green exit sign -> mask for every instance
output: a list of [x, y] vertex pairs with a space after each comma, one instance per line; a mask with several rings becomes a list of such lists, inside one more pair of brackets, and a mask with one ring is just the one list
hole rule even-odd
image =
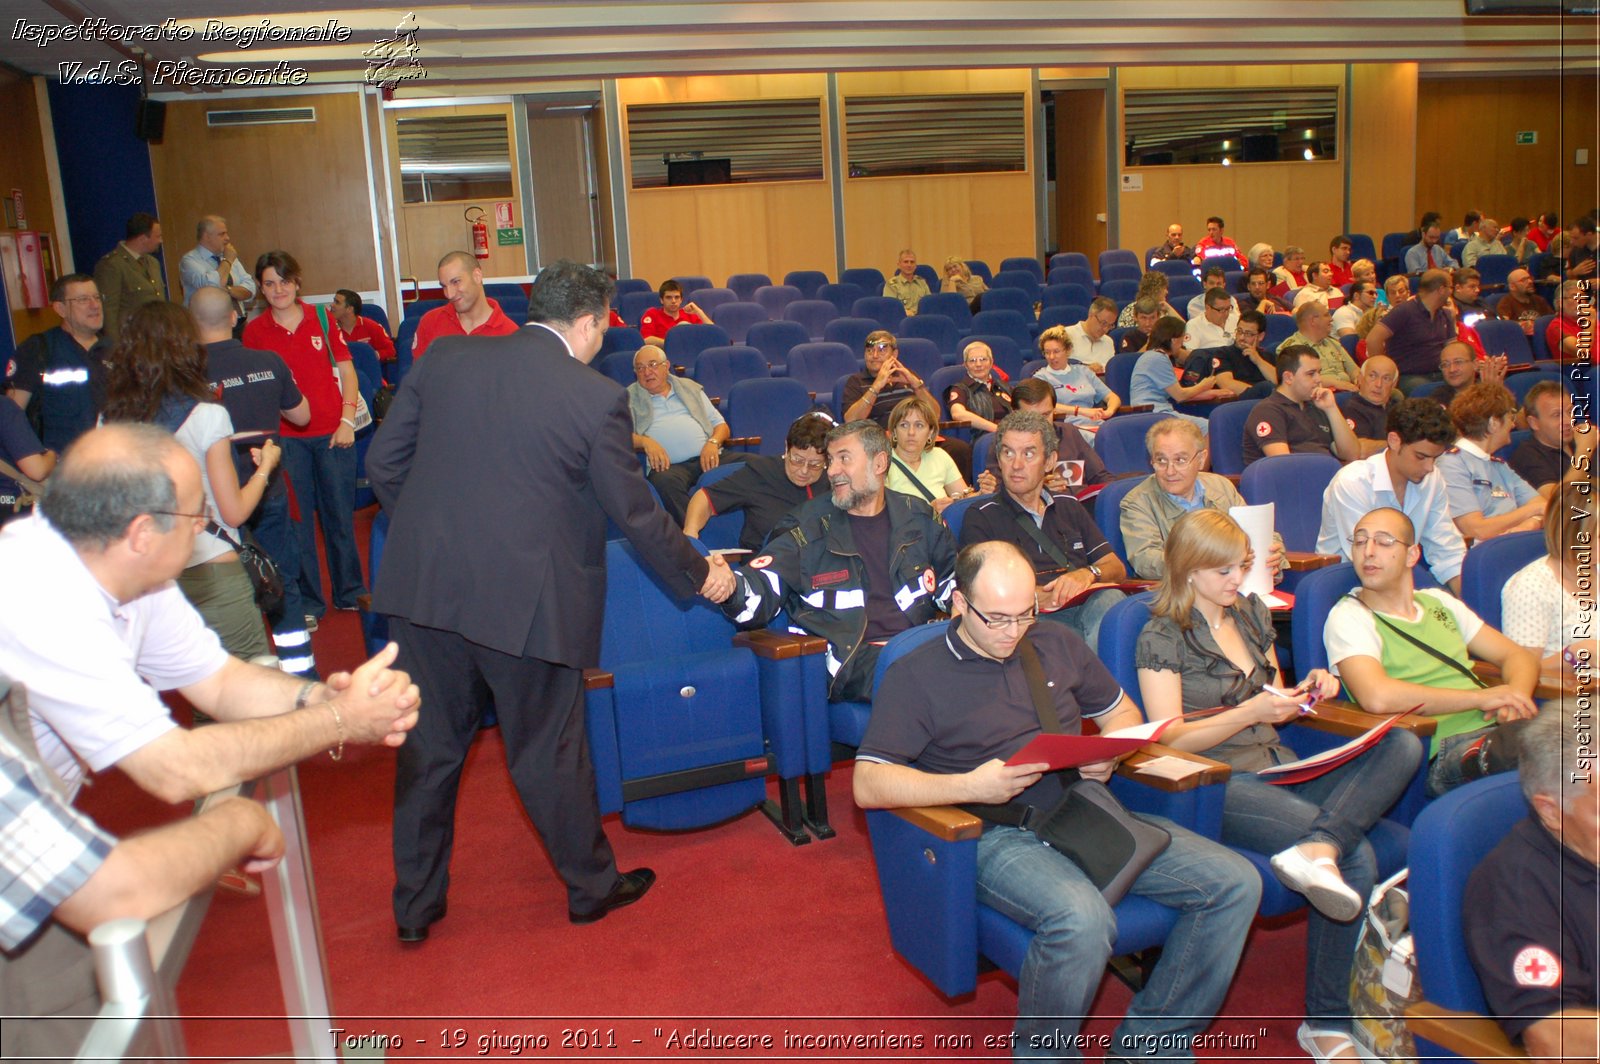
[[496, 229], [498, 246], [521, 246], [524, 242], [523, 229], [519, 227], [510, 227]]
[[1515, 145], [1535, 145], [1538, 141], [1538, 136], [1537, 131], [1530, 130], [1528, 131], [1517, 131], [1515, 135]]

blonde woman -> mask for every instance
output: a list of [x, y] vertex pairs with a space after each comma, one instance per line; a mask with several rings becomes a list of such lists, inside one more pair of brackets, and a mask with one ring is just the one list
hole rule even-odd
[[1276, 267], [1275, 260], [1276, 254], [1275, 250], [1269, 243], [1259, 243], [1252, 246], [1247, 254], [1250, 264], [1266, 270], [1270, 275]]
[[974, 493], [962, 477], [949, 455], [934, 444], [939, 414], [933, 403], [922, 396], [912, 395], [896, 405], [889, 417], [888, 432], [893, 446], [886, 482], [887, 489], [924, 499], [940, 514], [951, 502]]
[[1167, 300], [1170, 283], [1167, 274], [1157, 271], [1152, 271], [1142, 274], [1135, 300], [1122, 308], [1117, 321], [1117, 327], [1127, 328], [1136, 325], [1134, 304], [1147, 298], [1157, 300], [1162, 316], [1185, 317], [1171, 307]]
[[1313, 670], [1288, 698], [1264, 689], [1281, 684], [1270, 611], [1257, 597], [1240, 595], [1240, 585], [1253, 560], [1244, 531], [1224, 512], [1203, 508], [1178, 519], [1164, 548], [1165, 569], [1136, 651], [1141, 700], [1151, 721], [1222, 707], [1220, 712], [1173, 725], [1163, 736], [1163, 743], [1223, 761], [1234, 770], [1225, 786], [1221, 842], [1272, 856], [1271, 866], [1282, 882], [1310, 900], [1306, 971], [1306, 1019], [1296, 1034], [1300, 1045], [1317, 1061], [1358, 1060], [1350, 1038], [1349, 980], [1363, 903], [1377, 879], [1377, 862], [1365, 835], [1405, 789], [1422, 758], [1421, 742], [1408, 732], [1392, 729], [1374, 749], [1315, 779], [1281, 787], [1258, 777], [1259, 770], [1298, 759], [1273, 726], [1295, 719], [1311, 696], [1332, 697], [1339, 683], [1324, 670]]
[[945, 260], [940, 292], [959, 292], [975, 311], [980, 298], [988, 289], [983, 279], [974, 275], [965, 261], [952, 255]]
[[1075, 426], [1090, 440], [1100, 423], [1110, 418], [1121, 405], [1121, 400], [1104, 382], [1103, 378], [1083, 363], [1071, 360], [1072, 341], [1067, 326], [1056, 325], [1044, 330], [1039, 336], [1038, 347], [1047, 364], [1033, 375], [1049, 384], [1054, 391], [1056, 400], [1055, 415]]

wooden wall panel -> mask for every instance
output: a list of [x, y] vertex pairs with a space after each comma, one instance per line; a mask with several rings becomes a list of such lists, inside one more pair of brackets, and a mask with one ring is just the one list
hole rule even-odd
[[[306, 295], [325, 295], [340, 287], [371, 291], [378, 287], [374, 230], [357, 92], [320, 95], [272, 96], [211, 101], [176, 101], [168, 103], [164, 142], [150, 147], [159, 214], [164, 224], [170, 290], [181, 293], [177, 267], [182, 255], [194, 246], [194, 225], [201, 216], [214, 213], [227, 217], [231, 236], [248, 268], [263, 251], [285, 248], [301, 261]], [[214, 129], [206, 125], [206, 111], [289, 106], [315, 106], [318, 120], [313, 123]]]
[[[1561, 177], [1559, 213], [1565, 223], [1600, 210], [1600, 87], [1600, 80], [1591, 73], [1573, 74], [1563, 77], [1559, 105], [1562, 118]], [[1576, 149], [1587, 149], [1589, 162], [1580, 166], [1574, 161]]]
[[1094, 262], [1099, 252], [1107, 249], [1107, 226], [1096, 217], [1107, 212], [1106, 147], [1107, 90], [1104, 86], [1055, 92], [1056, 154], [1057, 245], [1062, 250], [1084, 252]]
[[764, 272], [777, 281], [790, 269], [819, 269], [834, 274], [832, 205], [826, 182], [810, 181], [631, 190], [628, 197], [632, 274], [658, 284], [672, 275], [702, 274], [721, 284], [734, 272]]
[[1006, 174], [943, 175], [849, 180], [845, 186], [847, 266], [875, 266], [886, 274], [892, 272], [899, 250], [908, 246], [917, 252], [919, 259], [939, 269], [947, 256], [982, 259], [997, 269], [1003, 257], [1033, 255], [1035, 241], [1032, 175]]
[[1416, 63], [1356, 64], [1351, 67], [1351, 96], [1346, 102], [1346, 120], [1349, 124], [1351, 160], [1350, 193], [1350, 230], [1370, 235], [1380, 248], [1384, 233], [1411, 229], [1418, 216], [1416, 185], [1418, 158], [1418, 84]]
[[[1205, 218], [1214, 214], [1226, 220], [1226, 232], [1243, 250], [1262, 240], [1280, 249], [1287, 244], [1303, 245], [1312, 256], [1326, 249], [1328, 240], [1343, 227], [1344, 193], [1343, 162], [1318, 160], [1298, 162], [1120, 168], [1119, 173], [1142, 175], [1143, 191], [1119, 190], [1119, 246], [1141, 252], [1164, 239], [1166, 226], [1177, 220], [1191, 244], [1205, 235]], [[1118, 68], [1121, 89], [1240, 88], [1291, 85], [1343, 85], [1344, 65], [1327, 64], [1292, 65]]]
[[1143, 175], [1144, 191], [1119, 193], [1121, 246], [1140, 252], [1164, 240], [1166, 226], [1175, 220], [1183, 224], [1186, 238], [1193, 244], [1205, 235], [1204, 219], [1214, 213], [1226, 221], [1226, 233], [1244, 250], [1262, 240], [1279, 249], [1288, 244], [1301, 245], [1314, 257], [1324, 250], [1330, 237], [1339, 232], [1342, 224], [1343, 166], [1336, 162], [1284, 162], [1232, 167], [1206, 166], [1137, 167], [1131, 171]]
[[[41, 130], [41, 116], [37, 104], [33, 79], [0, 67], [0, 143], [6, 146], [0, 153], [0, 195], [9, 196], [13, 188], [23, 192], [28, 230], [49, 234], [57, 255], [56, 268], [60, 272], [59, 250], [63, 244], [54, 214]], [[29, 337], [59, 324], [59, 317], [48, 306], [41, 309], [24, 309], [10, 313], [17, 343]]]
[[[1561, 77], [1425, 78], [1419, 82], [1416, 163], [1416, 211], [1439, 210], [1450, 227], [1458, 225], [1467, 209], [1481, 210], [1505, 224], [1515, 215], [1530, 216], [1551, 209], [1559, 209], [1565, 222], [1576, 216], [1562, 207], [1563, 153], [1570, 167], [1571, 151], [1562, 152], [1562, 109], [1565, 102], [1574, 102], [1585, 93], [1572, 91], [1563, 101]], [[1536, 130], [1538, 144], [1516, 145], [1515, 135], [1518, 130]], [[1587, 126], [1589, 145], [1594, 144], [1594, 122], [1592, 109]], [[1592, 195], [1575, 199], [1573, 208], [1586, 199], [1583, 209], [1593, 208]], [[1590, 174], [1595, 164], [1591, 153]]]

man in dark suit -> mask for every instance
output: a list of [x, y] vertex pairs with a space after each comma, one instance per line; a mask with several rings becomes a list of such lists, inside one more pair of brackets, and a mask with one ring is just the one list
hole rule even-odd
[[582, 711], [582, 668], [598, 662], [605, 584], [605, 519], [608, 514], [671, 589], [684, 596], [697, 592], [719, 602], [733, 590], [733, 575], [720, 558], [702, 559], [650, 495], [632, 447], [628, 400], [621, 386], [588, 368], [607, 327], [612, 281], [600, 272], [565, 261], [547, 266], [531, 288], [529, 326], [505, 337], [442, 337], [407, 376], [368, 453], [368, 472], [375, 494], [392, 520], [374, 595], [374, 609], [389, 616], [402, 656], [434, 710], [397, 766], [394, 847], [397, 880], [393, 900], [400, 940], [418, 943], [445, 913], [457, 787], [464, 759], [486, 708], [497, 713], [515, 786], [568, 891], [570, 920], [585, 924], [641, 897], [656, 878], [649, 868], [619, 874], [600, 821]]

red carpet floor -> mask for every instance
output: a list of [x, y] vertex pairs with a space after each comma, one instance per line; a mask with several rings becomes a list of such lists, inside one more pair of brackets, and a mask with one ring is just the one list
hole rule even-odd
[[[621, 867], [653, 866], [660, 879], [645, 900], [594, 925], [575, 927], [565, 917], [565, 896], [508, 783], [498, 731], [484, 732], [464, 774], [448, 916], [421, 946], [403, 947], [395, 940], [389, 902], [393, 753], [385, 749], [349, 749], [342, 764], [316, 757], [300, 769], [337, 1027], [372, 1044], [395, 1038], [382, 1052], [390, 1059], [453, 1059], [480, 1056], [582, 1059], [963, 1059], [1002, 1057], [1016, 1007], [1015, 985], [1001, 973], [985, 974], [971, 998], [948, 1003], [890, 950], [863, 820], [850, 801], [849, 768], [835, 768], [828, 784], [836, 840], [790, 848], [759, 814], [696, 833], [661, 836], [608, 825]], [[264, 902], [218, 894], [178, 991], [190, 1052], [199, 1059], [287, 1053], [289, 1048]], [[1304, 926], [1299, 917], [1255, 932], [1215, 1033], [1235, 1037], [1237, 1047], [1202, 1050], [1209, 1059], [1306, 1059], [1293, 1042], [1303, 984]], [[85, 795], [84, 807], [114, 830], [129, 830], [173, 815], [112, 771]], [[350, 667], [361, 655], [358, 619], [331, 613], [314, 639], [322, 670]], [[1130, 996], [1118, 981], [1106, 980], [1085, 1032], [1108, 1036]], [[864, 1047], [785, 1041], [797, 1036], [879, 1035]], [[357, 515], [361, 543], [371, 515]], [[736, 1043], [767, 1036], [773, 1044]]]

